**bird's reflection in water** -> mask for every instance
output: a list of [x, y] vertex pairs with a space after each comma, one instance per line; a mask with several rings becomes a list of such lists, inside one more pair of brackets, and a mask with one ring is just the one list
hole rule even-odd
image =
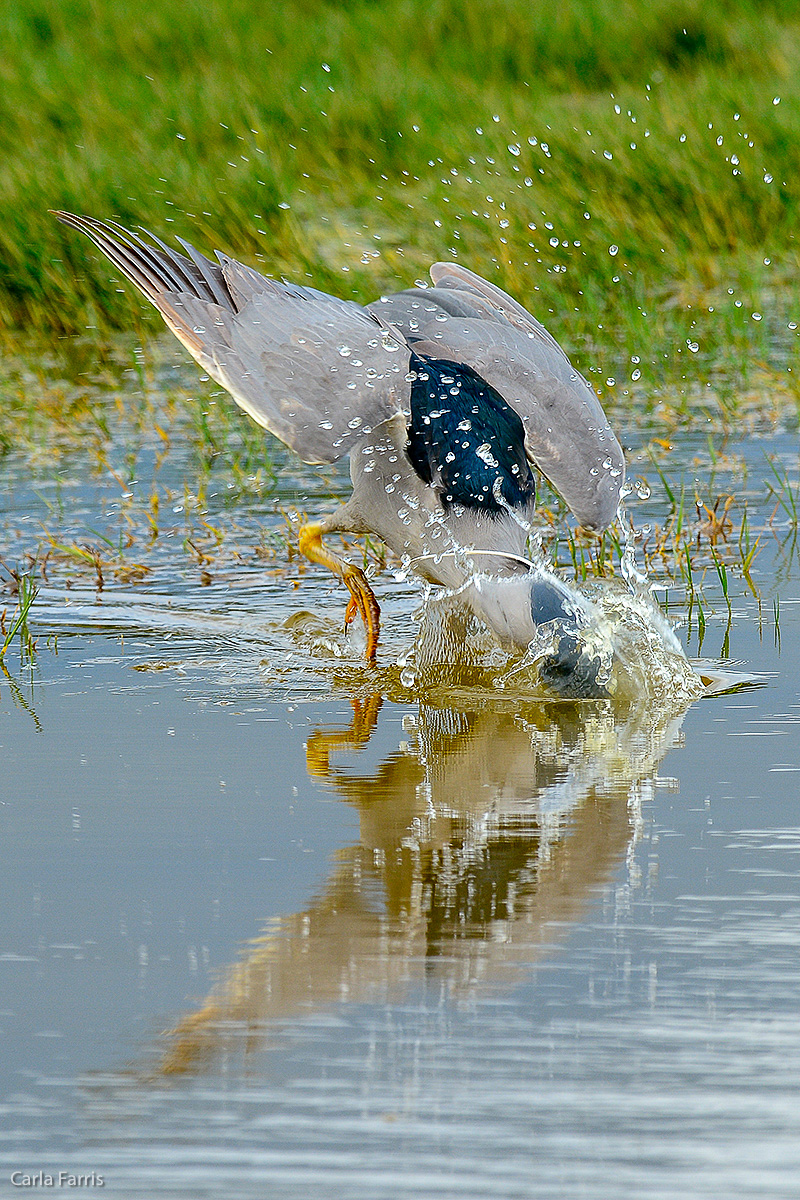
[[519, 979], [618, 871], [635, 839], [640, 804], [652, 788], [659, 760], [675, 741], [683, 713], [660, 711], [654, 702], [620, 711], [607, 701], [578, 704], [531, 702], [515, 709], [496, 700], [470, 712], [426, 705], [404, 722], [407, 739], [372, 772], [357, 774], [343, 765], [357, 748], [365, 746], [381, 719], [381, 696], [353, 699], [353, 721], [347, 730], [314, 732], [307, 744], [308, 769], [360, 812], [360, 841], [339, 853], [327, 885], [305, 910], [277, 921], [249, 946], [241, 962], [227, 969], [207, 1002], [172, 1030], [159, 1069], [165, 1074], [202, 1070], [220, 1053], [250, 1052], [268, 1038], [270, 1027], [340, 1001], [396, 1003], [412, 986], [434, 981], [438, 991], [456, 1001], [489, 984], [504, 987]]

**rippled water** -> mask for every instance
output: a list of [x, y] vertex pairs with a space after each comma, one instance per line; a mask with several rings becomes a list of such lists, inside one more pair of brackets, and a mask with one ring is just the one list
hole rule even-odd
[[[800, 740], [800, 572], [788, 529], [776, 522], [752, 568], [762, 604], [732, 571], [730, 625], [720, 582], [707, 577], [704, 655], [728, 649], [741, 663], [705, 663], [705, 677], [738, 672], [761, 685], [688, 703], [659, 695], [559, 704], [522, 685], [496, 653], [460, 672], [438, 671], [423, 639], [411, 655], [420, 592], [386, 573], [375, 584], [386, 617], [379, 672], [361, 667], [358, 631], [343, 637], [343, 593], [323, 575], [264, 549], [261, 529], [286, 526], [273, 498], [254, 491], [227, 506], [224, 467], [212, 478], [206, 520], [226, 535], [203, 563], [186, 543], [185, 512], [174, 512], [149, 547], [141, 530], [158, 438], [151, 430], [137, 444], [133, 501], [77, 447], [53, 465], [11, 453], [0, 466], [4, 562], [20, 561], [42, 536], [76, 545], [129, 528], [144, 577], [110, 567], [101, 593], [89, 568], [54, 556], [34, 608], [35, 665], [8, 656], [9, 677], [0, 676], [0, 893], [2, 1188], [12, 1195], [11, 1172], [96, 1172], [109, 1196], [383, 1198], [796, 1196], [800, 1177]], [[730, 487], [749, 494], [753, 525], [775, 505], [765, 492], [765, 447], [797, 475], [796, 436], [729, 441]], [[281, 457], [278, 500], [324, 511], [347, 481], [335, 471], [323, 487]], [[159, 475], [180, 510], [190, 456], [175, 434]], [[112, 432], [111, 468], [120, 466], [134, 438], [124, 420]], [[673, 457], [691, 464], [701, 442], [688, 433]], [[638, 507], [636, 521], [658, 519], [658, 496]], [[702, 489], [721, 464], [691, 467]]]

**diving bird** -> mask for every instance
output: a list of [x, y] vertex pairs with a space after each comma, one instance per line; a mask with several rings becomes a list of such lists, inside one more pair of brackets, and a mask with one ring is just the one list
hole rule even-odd
[[[310, 287], [272, 280], [217, 250], [215, 262], [179, 238], [184, 254], [143, 230], [144, 237], [112, 222], [55, 211], [56, 218], [86, 235], [159, 311], [169, 328], [210, 377], [224, 387], [248, 414], [310, 464], [329, 464], [349, 454], [353, 496], [323, 520], [300, 528], [301, 553], [334, 572], [350, 591], [346, 625], [359, 613], [366, 628], [366, 659], [374, 663], [379, 633], [379, 605], [363, 571], [325, 546], [323, 536], [333, 532], [376, 535], [425, 581], [458, 591], [503, 644], [525, 648], [542, 625], [553, 620], [578, 631], [587, 619], [577, 595], [551, 573], [524, 558], [537, 498], [533, 464], [558, 489], [580, 524], [601, 531], [616, 517], [625, 470], [623, 453], [594, 392], [541, 323], [501, 289], [457, 263], [435, 263], [430, 269], [433, 287], [414, 287], [363, 306]], [[580, 655], [579, 638], [569, 635], [549, 665], [555, 681], [570, 678]]]

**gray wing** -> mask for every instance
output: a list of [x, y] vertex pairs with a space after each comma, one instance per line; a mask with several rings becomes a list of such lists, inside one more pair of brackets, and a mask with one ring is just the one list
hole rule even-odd
[[545, 328], [505, 292], [464, 268], [450, 263], [436, 263], [431, 269], [434, 288], [411, 289], [369, 305], [402, 331], [416, 351], [467, 363], [487, 380], [517, 410], [525, 425], [527, 454], [561, 494], [581, 524], [602, 530], [615, 519], [625, 472], [624, 455], [593, 390]]
[[352, 301], [341, 300], [311, 288], [275, 282], [218, 251], [216, 264], [183, 241], [184, 256], [148, 233], [149, 242], [116, 224], [60, 212], [53, 215], [82, 232], [139, 288], [194, 358], [256, 420], [309, 463], [333, 462], [345, 454], [375, 426], [397, 412], [408, 412], [409, 349], [405, 339], [381, 319]]
[[525, 332], [530, 333], [568, 362], [563, 350], [543, 325], [506, 292], [465, 267], [455, 263], [437, 262], [431, 266], [430, 271], [435, 287], [441, 291], [467, 293], [475, 304], [481, 303], [489, 310], [502, 317]]

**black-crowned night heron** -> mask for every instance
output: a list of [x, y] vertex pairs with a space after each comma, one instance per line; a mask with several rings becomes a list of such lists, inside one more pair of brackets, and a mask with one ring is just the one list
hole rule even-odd
[[456, 263], [435, 263], [430, 270], [434, 287], [409, 289], [362, 306], [309, 287], [271, 280], [218, 251], [214, 263], [183, 241], [184, 255], [147, 233], [146, 240], [116, 224], [57, 211], [58, 219], [82, 232], [142, 291], [197, 362], [253, 418], [310, 464], [331, 463], [349, 453], [353, 496], [323, 521], [304, 525], [299, 536], [301, 552], [339, 575], [351, 593], [346, 621], [360, 613], [367, 630], [366, 658], [374, 662], [379, 633], [379, 606], [362, 570], [326, 549], [322, 536], [333, 531], [376, 535], [428, 582], [461, 591], [465, 600], [503, 643], [525, 648], [544, 623], [561, 620], [567, 631], [548, 667], [555, 685], [573, 673], [581, 648], [568, 629], [581, 626], [580, 599], [553, 575], [523, 559], [535, 509], [534, 463], [559, 491], [580, 523], [600, 531], [615, 518], [624, 477], [624, 456], [594, 392], [544, 327], [501, 289]]

